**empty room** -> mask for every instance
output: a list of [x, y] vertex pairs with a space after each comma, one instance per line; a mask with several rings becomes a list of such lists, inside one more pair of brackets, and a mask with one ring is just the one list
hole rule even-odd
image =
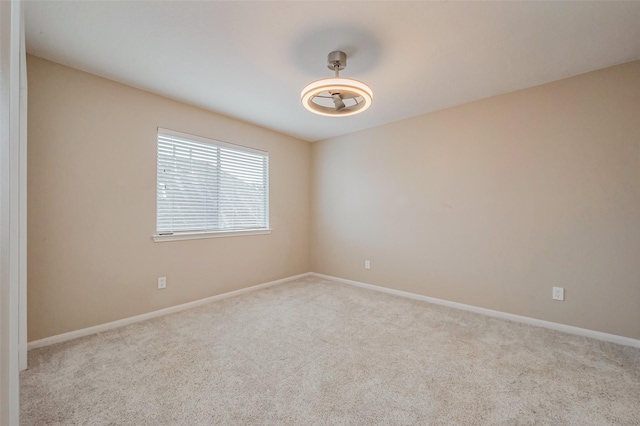
[[0, 425], [324, 425], [640, 425], [640, 2], [214, 1], [71, 1], [2, 1], [2, 143], [1, 386]]

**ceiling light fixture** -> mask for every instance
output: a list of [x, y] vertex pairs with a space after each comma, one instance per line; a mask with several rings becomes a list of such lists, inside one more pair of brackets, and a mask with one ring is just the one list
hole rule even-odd
[[327, 67], [335, 72], [335, 77], [318, 80], [309, 84], [302, 90], [301, 99], [303, 106], [308, 110], [319, 115], [330, 116], [349, 116], [363, 112], [371, 106], [373, 95], [371, 88], [364, 83], [356, 80], [340, 77], [338, 72], [346, 67], [346, 54], [341, 51], [333, 51], [328, 56]]

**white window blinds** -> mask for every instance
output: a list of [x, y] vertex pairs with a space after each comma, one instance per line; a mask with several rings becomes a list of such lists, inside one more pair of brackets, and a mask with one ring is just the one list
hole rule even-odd
[[268, 228], [268, 153], [261, 151], [158, 128], [157, 151], [157, 234], [162, 235], [176, 233], [186, 233], [216, 231], [236, 231]]

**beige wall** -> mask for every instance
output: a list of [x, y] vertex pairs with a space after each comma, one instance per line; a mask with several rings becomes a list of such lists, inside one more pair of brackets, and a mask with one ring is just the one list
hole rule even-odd
[[[386, 125], [313, 144], [312, 209], [312, 271], [482, 307], [640, 339], [640, 62], [635, 62]], [[566, 302], [551, 300], [552, 285], [566, 288]], [[371, 259], [372, 270], [363, 270], [364, 259]]]
[[[310, 145], [305, 142], [34, 57], [28, 57], [29, 96], [28, 155], [28, 317], [29, 341], [111, 321], [309, 271], [309, 189]], [[266, 150], [270, 153], [270, 218], [273, 234], [265, 235], [154, 243], [150, 237], [155, 232], [156, 156], [156, 127], [161, 127]], [[168, 277], [167, 290], [157, 290], [158, 276]]]

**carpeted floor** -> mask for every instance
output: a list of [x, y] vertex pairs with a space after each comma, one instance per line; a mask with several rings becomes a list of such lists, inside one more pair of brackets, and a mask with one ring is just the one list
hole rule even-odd
[[526, 424], [579, 425], [640, 425], [640, 350], [488, 317], [309, 277], [178, 313], [50, 347], [29, 351], [29, 369], [21, 374], [21, 420], [23, 425], [77, 424], [150, 425], [267, 424], [315, 425], [324, 424], [362, 424], [503, 425]]

